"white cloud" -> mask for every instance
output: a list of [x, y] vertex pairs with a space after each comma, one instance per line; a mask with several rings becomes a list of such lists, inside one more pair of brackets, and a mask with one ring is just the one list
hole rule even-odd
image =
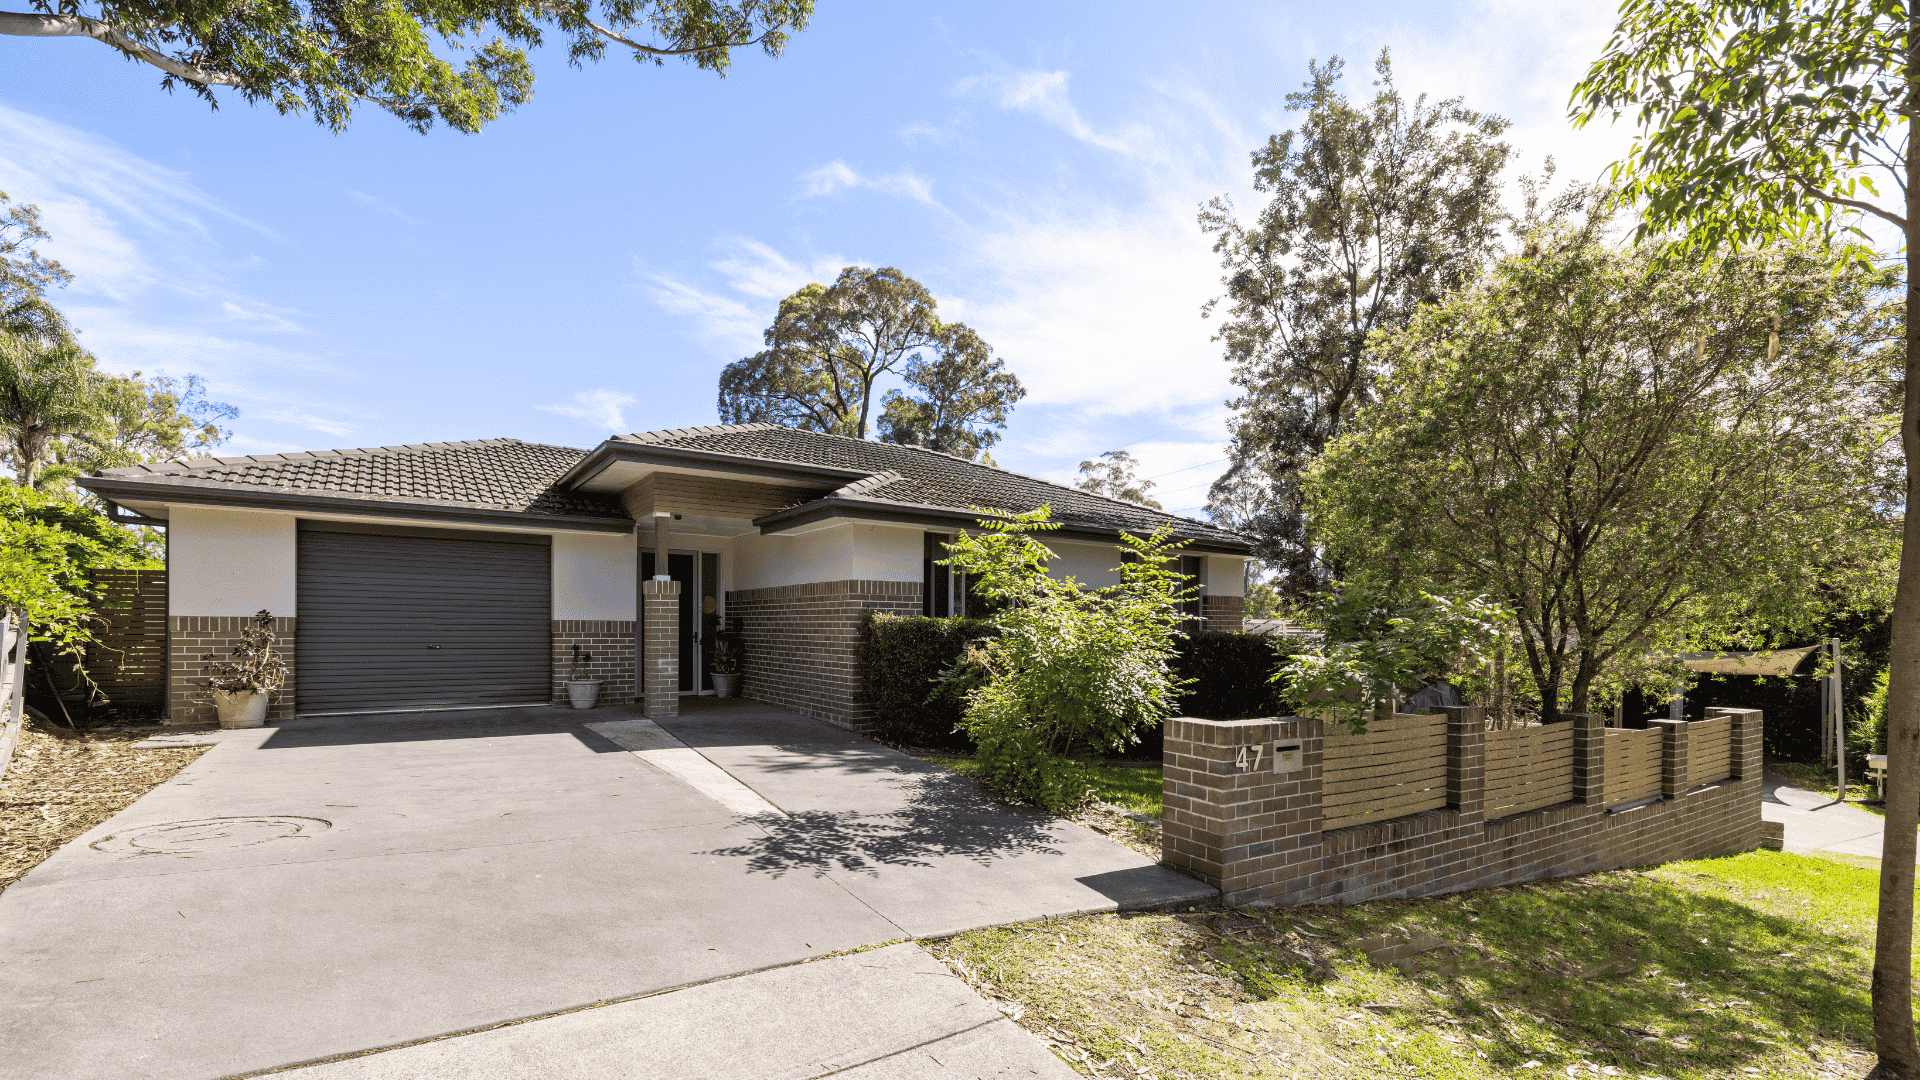
[[623, 409], [639, 400], [629, 394], [602, 388], [578, 392], [573, 395], [573, 404], [539, 406], [541, 410], [586, 421], [600, 429], [618, 432], [626, 431], [626, 425]]
[[860, 174], [841, 160], [836, 160], [802, 174], [800, 178], [805, 184], [800, 197], [807, 198], [823, 197], [851, 189], [866, 189], [936, 207], [941, 205], [932, 195], [933, 181], [906, 169], [888, 175], [871, 177]]
[[964, 96], [979, 93], [1002, 108], [1032, 115], [1085, 143], [1131, 156], [1158, 156], [1155, 134], [1151, 126], [1136, 122], [1115, 133], [1098, 132], [1084, 120], [1068, 94], [1069, 73], [1064, 71], [1005, 70], [968, 76], [955, 84], [954, 92]]
[[335, 436], [345, 435], [354, 430], [354, 425], [344, 422], [296, 410], [278, 410], [256, 414], [259, 418], [289, 424]]
[[773, 321], [780, 301], [807, 284], [832, 282], [849, 262], [836, 255], [824, 256], [805, 263], [792, 260], [763, 242], [737, 236], [723, 238], [720, 242], [726, 254], [708, 265], [732, 295], [710, 289], [704, 289], [663, 273], [643, 271], [648, 295], [664, 312], [693, 321], [697, 334], [719, 354], [733, 359], [762, 349], [764, 329]]

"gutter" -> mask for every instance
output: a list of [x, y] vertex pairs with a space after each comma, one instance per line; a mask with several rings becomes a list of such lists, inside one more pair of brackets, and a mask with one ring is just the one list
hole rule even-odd
[[[146, 501], [176, 504], [367, 516], [568, 531], [630, 533], [635, 526], [631, 518], [574, 517], [436, 504], [331, 498], [272, 490], [236, 491], [183, 484], [147, 484], [95, 476], [77, 478], [75, 483], [111, 502]], [[143, 520], [133, 523], [166, 526], [166, 521]]]
[[[838, 518], [924, 525], [929, 524], [971, 527], [977, 523], [981, 515], [976, 512], [917, 504], [892, 503], [833, 495], [765, 515], [752, 521], [762, 535], [773, 535], [819, 521]], [[1116, 541], [1123, 530], [1119, 527], [1093, 526], [1063, 520], [1059, 529], [1047, 531], [1049, 535], [1106, 542]], [[1180, 551], [1250, 555], [1252, 545], [1199, 538], [1187, 538]], [[1151, 529], [1125, 529], [1128, 533], [1149, 534]]]

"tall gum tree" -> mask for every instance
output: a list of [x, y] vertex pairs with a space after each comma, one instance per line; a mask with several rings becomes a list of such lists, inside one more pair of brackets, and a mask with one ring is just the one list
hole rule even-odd
[[[1852, 235], [1854, 259], [1873, 261], [1867, 222], [1896, 231], [1904, 245], [1905, 348], [1900, 437], [1906, 467], [1905, 506], [1920, 497], [1914, 466], [1920, 462], [1920, 329], [1911, 317], [1920, 270], [1920, 248], [1914, 244], [1920, 197], [1909, 184], [1920, 142], [1913, 135], [1920, 99], [1913, 51], [1920, 42], [1920, 12], [1896, 0], [1628, 0], [1603, 54], [1572, 93], [1571, 115], [1576, 125], [1636, 113], [1640, 134], [1612, 174], [1624, 197], [1641, 208], [1640, 237], [1674, 235], [1674, 257], [1769, 245], [1784, 236]], [[1920, 520], [1906, 513], [1893, 613], [1887, 712], [1889, 771], [1872, 992], [1877, 1063], [1874, 1077], [1920, 1078], [1920, 1052], [1911, 1005], [1916, 823], [1920, 821]]]

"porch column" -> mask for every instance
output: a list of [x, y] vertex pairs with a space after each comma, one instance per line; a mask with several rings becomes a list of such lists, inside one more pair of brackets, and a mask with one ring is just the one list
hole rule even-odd
[[644, 712], [647, 717], [673, 717], [678, 715], [679, 688], [678, 619], [680, 583], [657, 576], [641, 583], [643, 660]]

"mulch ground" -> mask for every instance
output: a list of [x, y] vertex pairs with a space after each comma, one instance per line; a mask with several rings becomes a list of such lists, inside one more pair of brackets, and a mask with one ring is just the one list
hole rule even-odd
[[120, 811], [179, 771], [211, 747], [136, 749], [132, 745], [149, 737], [154, 731], [101, 730], [75, 733], [57, 729], [52, 733], [24, 728], [11, 765], [0, 785], [0, 891], [7, 887], [59, 848]]

